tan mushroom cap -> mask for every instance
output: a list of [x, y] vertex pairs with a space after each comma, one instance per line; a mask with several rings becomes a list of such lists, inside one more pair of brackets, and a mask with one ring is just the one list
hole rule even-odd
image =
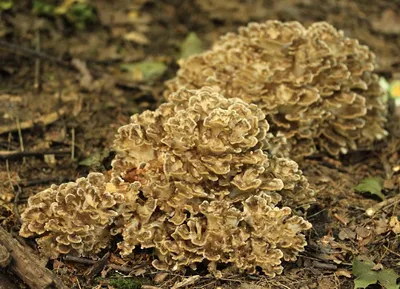
[[268, 21], [264, 23], [251, 23], [246, 27], [241, 27], [237, 33], [228, 33], [215, 43], [211, 50], [179, 62], [180, 68], [175, 78], [167, 82], [166, 98], [173, 102], [169, 95], [181, 88], [196, 89], [206, 86], [212, 86], [219, 90], [225, 97], [242, 99], [249, 103], [257, 104], [266, 114], [272, 133], [283, 135], [287, 140], [289, 156], [298, 159], [313, 153], [318, 149], [335, 155], [359, 148], [368, 148], [374, 140], [383, 138], [387, 133], [384, 129], [386, 110], [382, 97], [383, 93], [378, 83], [378, 77], [373, 72], [375, 65], [375, 56], [367, 47], [359, 44], [357, 40], [344, 37], [342, 32], [325, 22], [316, 23], [307, 28], [296, 22]]
[[100, 173], [90, 173], [87, 178], [80, 178], [73, 182], [65, 183], [58, 186], [54, 185], [47, 189], [29, 198], [28, 202], [28, 206], [21, 216], [23, 223], [19, 234], [24, 237], [37, 237], [38, 244], [42, 252], [46, 255], [52, 258], [57, 258], [59, 254], [69, 254], [89, 256], [94, 255], [104, 248], [108, 246], [110, 239], [110, 228], [114, 219], [118, 214], [114, 208], [118, 203], [122, 203], [124, 196], [116, 191], [108, 191], [105, 177]]
[[[122, 255], [129, 255], [137, 245], [143, 248], [155, 248], [158, 259], [152, 263], [156, 268], [178, 270], [186, 266], [194, 266], [204, 260], [217, 264], [230, 263], [242, 271], [253, 272], [258, 265], [271, 276], [282, 271], [281, 259], [292, 260], [304, 248], [305, 242], [302, 232], [310, 228], [310, 224], [300, 217], [292, 216], [289, 207], [279, 208], [278, 204], [306, 207], [313, 199], [313, 192], [295, 162], [288, 159], [272, 156], [262, 151], [268, 148], [271, 136], [268, 132], [269, 126], [262, 111], [256, 106], [235, 98], [227, 99], [213, 89], [206, 87], [199, 90], [181, 90], [170, 96], [175, 102], [161, 105], [156, 111], [133, 116], [130, 124], [120, 128], [115, 143], [117, 154], [113, 162], [113, 184], [117, 186], [128, 183], [140, 183], [140, 193], [132, 193], [132, 199], [137, 204], [124, 220], [123, 240], [119, 245]], [[284, 241], [277, 235], [286, 231]], [[258, 237], [259, 230], [265, 230], [266, 234]]]

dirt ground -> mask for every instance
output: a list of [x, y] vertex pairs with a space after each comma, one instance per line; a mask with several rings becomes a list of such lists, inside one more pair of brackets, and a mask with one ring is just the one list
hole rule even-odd
[[[253, 21], [276, 19], [285, 21], [296, 20], [307, 26], [316, 21], [326, 21], [343, 30], [346, 36], [352, 37], [369, 46], [377, 55], [378, 73], [389, 82], [400, 80], [400, 0], [329, 0], [323, 1], [299, 0], [238, 0], [226, 1], [186, 0], [163, 1], [152, 0], [34, 1], [0, 1], [0, 224], [16, 236], [20, 226], [19, 215], [29, 197], [54, 183], [58, 184], [84, 176], [90, 171], [108, 171], [114, 154], [111, 148], [117, 128], [127, 123], [132, 114], [157, 107], [163, 100], [164, 82], [174, 76], [178, 67], [177, 63], [190, 33], [195, 33], [202, 49], [206, 49], [221, 35]], [[79, 260], [60, 259], [49, 262], [47, 266], [72, 288], [172, 288], [175, 283], [176, 288], [303, 288], [354, 288], [354, 277], [351, 273], [353, 259], [367, 260], [400, 273], [400, 207], [399, 203], [400, 169], [399, 151], [400, 147], [400, 111], [391, 99], [388, 127], [389, 137], [378, 143], [372, 151], [353, 152], [342, 158], [333, 159], [323, 155], [314, 156], [299, 164], [312, 186], [318, 192], [317, 201], [307, 213], [307, 219], [314, 225], [308, 236], [308, 246], [296, 263], [286, 263], [284, 273], [272, 279], [262, 275], [250, 276], [233, 274], [218, 280], [204, 272], [187, 271], [183, 273], [157, 272], [151, 265], [151, 254], [142, 251], [128, 263], [120, 259], [114, 248], [107, 263], [123, 267], [120, 271], [107, 266], [95, 276], [89, 273], [92, 265]], [[365, 177], [380, 177], [384, 180], [383, 191], [388, 201], [372, 216], [367, 216], [366, 210], [381, 203], [379, 198], [355, 192], [354, 187]], [[24, 288], [23, 283], [6, 270], [2, 271], [18, 286]], [[75, 15], [68, 10], [76, 2], [85, 3]], [[384, 288], [379, 285], [371, 285], [367, 288]], [[178, 285], [184, 279], [189, 285]]]

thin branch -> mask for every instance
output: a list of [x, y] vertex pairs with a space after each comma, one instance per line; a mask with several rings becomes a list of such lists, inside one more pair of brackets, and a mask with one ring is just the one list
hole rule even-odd
[[[34, 88], [37, 94], [39, 93], [41, 84], [40, 82], [41, 78], [40, 76], [41, 68], [41, 60], [38, 56], [35, 60], [35, 73], [34, 84]], [[37, 53], [40, 53], [40, 49], [41, 44], [40, 37], [40, 31], [38, 28], [36, 31], [36, 42], [35, 44]]]
[[393, 205], [400, 202], [400, 194], [397, 194], [397, 195], [391, 198], [386, 199], [383, 201], [374, 205], [366, 210], [366, 214], [370, 217], [371, 217], [377, 213], [379, 211], [385, 207], [391, 205]]
[[31, 180], [23, 180], [17, 183], [17, 185], [23, 188], [24, 188], [37, 185], [52, 183], [54, 183], [58, 184], [66, 182], [75, 180], [76, 179], [69, 177], [71, 176], [59, 176], [55, 177], [43, 177], [39, 179]]
[[0, 151], [0, 160], [13, 160], [20, 159], [26, 157], [42, 157], [45, 155], [69, 155], [72, 153], [69, 151], [49, 150], [47, 151], [35, 151], [37, 152], [31, 151]]
[[36, 118], [36, 119], [24, 121], [19, 123], [19, 127], [17, 124], [6, 125], [4, 126], [0, 126], [0, 134], [3, 134], [9, 132], [15, 131], [21, 129], [21, 130], [31, 128], [35, 125], [41, 123], [45, 125], [48, 125], [56, 121], [63, 115], [67, 112], [67, 108], [62, 108], [59, 110]]
[[62, 66], [71, 67], [71, 64], [65, 61], [59, 59], [53, 56], [51, 56], [45, 53], [33, 50], [29, 48], [23, 47], [19, 45], [10, 43], [3, 40], [0, 40], [0, 47], [9, 51], [13, 53], [18, 53], [38, 58], [52, 62]]

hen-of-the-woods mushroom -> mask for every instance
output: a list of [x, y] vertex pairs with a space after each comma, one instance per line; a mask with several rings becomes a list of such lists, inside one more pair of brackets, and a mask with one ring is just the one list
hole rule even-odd
[[316, 23], [307, 28], [296, 22], [268, 21], [264, 23], [253, 23], [239, 29], [238, 33], [228, 33], [215, 43], [211, 50], [179, 62], [180, 68], [175, 78], [167, 82], [168, 90], [165, 95], [168, 100], [170, 93], [182, 88], [195, 89], [205, 86], [215, 86], [225, 97], [232, 98], [236, 97], [259, 106], [266, 115], [273, 133], [287, 139], [289, 155], [295, 160], [313, 154], [316, 150], [325, 151], [334, 156], [359, 148], [368, 148], [376, 139], [382, 139], [387, 133], [384, 128], [386, 109], [382, 97], [383, 93], [378, 82], [378, 76], [373, 72], [375, 64], [375, 55], [365, 46], [359, 44], [357, 40], [344, 37], [342, 32], [325, 22]]
[[153, 263], [156, 268], [177, 270], [204, 261], [209, 262], [209, 269], [215, 272], [217, 264], [228, 263], [243, 271], [252, 272], [259, 266], [267, 274], [272, 276], [282, 271], [281, 260], [294, 260], [306, 244], [303, 232], [312, 226], [301, 217], [292, 215], [290, 207], [306, 207], [313, 199], [313, 193], [297, 165], [294, 161], [269, 155], [265, 151], [272, 136], [268, 133], [269, 127], [264, 114], [256, 105], [247, 103], [237, 98], [226, 98], [211, 88], [206, 87], [199, 90], [181, 90], [170, 96], [171, 102], [162, 105], [154, 112], [148, 111], [132, 117], [131, 123], [120, 128], [115, 143], [117, 154], [113, 162], [113, 174], [112, 181], [115, 186], [133, 182], [140, 183], [140, 189], [130, 194], [131, 201], [138, 204], [128, 218], [124, 218], [123, 239], [119, 246], [123, 255], [129, 255], [135, 247], [154, 248], [158, 257]]
[[90, 173], [87, 178], [80, 178], [73, 182], [65, 183], [58, 186], [54, 185], [47, 189], [29, 198], [27, 207], [21, 216], [23, 223], [19, 234], [24, 237], [38, 237], [37, 242], [42, 253], [52, 258], [57, 258], [59, 254], [70, 254], [88, 256], [93, 256], [102, 249], [108, 246], [111, 238], [110, 231], [113, 221], [119, 214], [115, 209], [117, 204], [122, 204], [124, 199], [123, 194], [118, 192], [114, 186], [110, 186], [113, 190], [108, 190], [104, 175], [100, 173]]

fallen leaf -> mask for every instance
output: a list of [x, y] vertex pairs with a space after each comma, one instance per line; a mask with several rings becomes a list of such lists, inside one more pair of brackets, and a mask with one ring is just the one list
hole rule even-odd
[[181, 45], [181, 49], [180, 56], [181, 59], [185, 59], [193, 55], [198, 54], [204, 51], [204, 47], [203, 43], [196, 33], [192, 32], [188, 34], [188, 35]]
[[383, 186], [383, 179], [378, 177], [371, 177], [361, 180], [361, 181], [355, 188], [356, 191], [362, 193], [370, 193], [377, 196], [383, 200], [385, 199], [385, 197], [382, 192]]
[[132, 76], [133, 79], [137, 81], [147, 81], [155, 79], [159, 77], [166, 71], [167, 67], [163, 62], [151, 61], [141, 61], [143, 62], [139, 62], [130, 64], [123, 64], [120, 66], [121, 70], [130, 72]]
[[399, 289], [400, 285], [397, 285], [397, 278], [399, 277], [396, 272], [391, 269], [385, 269], [377, 271], [373, 271], [373, 268], [377, 265], [371, 261], [359, 261], [356, 257], [353, 261], [353, 266], [352, 271], [353, 275], [357, 277], [354, 281], [355, 289], [360, 288], [365, 288], [378, 282], [387, 289]]
[[355, 238], [356, 237], [356, 233], [352, 230], [348, 228], [343, 228], [339, 233], [338, 235], [339, 239], [344, 240], [349, 239], [351, 240]]
[[388, 222], [386, 218], [381, 218], [377, 221], [375, 221], [375, 230], [376, 234], [380, 235], [386, 233], [388, 230]]
[[200, 279], [200, 275], [196, 275], [189, 277], [179, 282], [176, 282], [171, 289], [176, 289], [184, 287], [190, 285], [194, 284], [196, 281]]
[[12, 8], [13, 6], [13, 0], [3, 0], [1, 1], [0, 2], [0, 11], [8, 10]]
[[370, 236], [371, 235], [371, 231], [368, 229], [364, 227], [357, 227], [356, 229], [357, 237], [362, 239], [364, 239]]
[[351, 272], [347, 270], [341, 269], [339, 271], [338, 269], [335, 273], [335, 275], [339, 277], [342, 276], [346, 277], [347, 278], [351, 278]]
[[400, 234], [400, 222], [397, 216], [393, 216], [390, 218], [389, 225], [390, 226], [392, 231], [396, 234]]
[[126, 40], [134, 42], [139, 44], [146, 45], [150, 43], [150, 40], [142, 33], [136, 31], [132, 31], [124, 35], [123, 38]]
[[164, 281], [169, 274], [166, 272], [160, 272], [158, 273], [157, 273], [153, 279], [154, 282], [158, 284], [159, 284]]

